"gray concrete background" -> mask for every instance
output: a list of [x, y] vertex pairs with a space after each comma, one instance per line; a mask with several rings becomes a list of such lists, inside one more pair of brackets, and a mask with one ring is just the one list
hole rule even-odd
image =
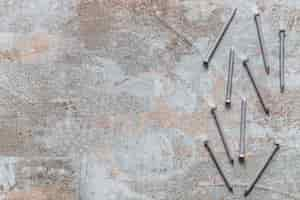
[[[275, 140], [282, 144], [282, 148], [248, 199], [300, 199], [300, 174], [299, 97], [300, 79], [299, 63], [300, 1], [294, 0], [223, 0], [10, 0], [0, 0], [0, 9], [0, 199], [21, 200], [192, 200], [243, 199], [243, 193], [271, 152]], [[247, 134], [247, 163], [243, 166], [237, 164], [239, 134], [240, 96], [248, 97]], [[202, 67], [202, 60], [234, 7], [238, 7], [238, 13], [214, 57], [208, 71]], [[261, 13], [264, 33], [271, 64], [271, 74], [266, 76], [260, 54], [252, 12], [257, 8]], [[280, 25], [287, 29], [286, 82], [287, 86], [284, 94], [279, 93], [278, 32]], [[229, 50], [233, 45], [238, 53], [234, 73], [232, 110], [224, 109], [225, 81]], [[210, 104], [218, 104], [218, 113], [236, 161], [233, 169], [229, 164], [213, 121], [209, 113]], [[241, 58], [244, 54], [250, 57], [250, 65], [267, 104], [271, 111], [271, 117], [265, 116], [247, 76], [241, 65]], [[235, 194], [229, 194], [203, 146], [204, 139], [209, 139], [218, 159], [234, 188]]]

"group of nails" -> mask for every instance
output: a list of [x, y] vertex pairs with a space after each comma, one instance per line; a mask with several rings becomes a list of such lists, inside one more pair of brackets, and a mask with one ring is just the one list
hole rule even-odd
[[[246, 142], [246, 122], [247, 100], [242, 97], [241, 104], [240, 141], [239, 148], [239, 157], [238, 159], [241, 164], [245, 162]], [[269, 74], [270, 70], [266, 49], [264, 43], [264, 39], [262, 29], [260, 14], [257, 11], [254, 15], [254, 19], [256, 27], [258, 39], [264, 66], [266, 73]], [[232, 82], [233, 73], [234, 67], [234, 61], [235, 53], [233, 48], [231, 48], [229, 54], [228, 72], [226, 89], [225, 102], [225, 107], [230, 108], [231, 104]], [[280, 46], [279, 55], [279, 61], [280, 71], [279, 69], [280, 89], [281, 93], [283, 93], [285, 88], [284, 77], [284, 72], [285, 42], [285, 30], [280, 28], [279, 33]], [[211, 60], [215, 52], [218, 47], [235, 16], [238, 8], [235, 8], [232, 13], [228, 21], [224, 26], [221, 32], [217, 38], [213, 46], [204, 60], [203, 63], [205, 67], [208, 67]], [[248, 64], [248, 58], [245, 58], [242, 63], [247, 73], [260, 103], [266, 115], [270, 114], [269, 110], [266, 106], [264, 102]], [[254, 188], [278, 150], [280, 149], [280, 145], [277, 143], [275, 143], [275, 147], [273, 151], [268, 159], [262, 168], [258, 173], [256, 177], [249, 187], [245, 190], [244, 195], [245, 197], [249, 195]], [[227, 156], [229, 160], [232, 165], [234, 164], [234, 160], [231, 154], [216, 113], [216, 106], [211, 109], [211, 114], [214, 120], [219, 134], [225, 150]], [[207, 140], [203, 143], [208, 152], [227, 188], [233, 194], [233, 189], [222, 170], [210, 146]]]

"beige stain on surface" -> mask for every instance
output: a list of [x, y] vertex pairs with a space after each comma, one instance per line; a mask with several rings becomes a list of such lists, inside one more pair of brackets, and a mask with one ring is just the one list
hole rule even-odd
[[102, 45], [106, 44], [107, 40], [107, 33], [109, 33], [112, 27], [112, 15], [113, 10], [108, 6], [106, 1], [96, 0], [81, 0], [77, 8], [77, 12], [79, 17], [79, 25], [80, 39], [84, 42], [86, 49], [95, 49]]
[[45, 187], [33, 187], [31, 190], [27, 191], [17, 191], [9, 192], [7, 195], [6, 200], [72, 200], [76, 199], [75, 196], [75, 194], [70, 191], [62, 190], [60, 187], [56, 186], [49, 186]]
[[175, 128], [180, 130], [187, 134], [196, 136], [199, 135], [206, 134], [207, 130], [207, 121], [208, 119], [205, 112], [197, 112], [189, 113], [179, 112], [173, 109], [162, 99], [159, 98], [154, 101], [156, 101], [156, 105], [154, 110], [150, 112], [146, 112], [138, 113], [135, 115], [125, 114], [127, 115], [119, 115], [114, 117], [104, 116], [101, 117], [95, 121], [95, 126], [98, 128], [117, 128], [119, 133], [121, 129], [122, 130], [133, 133], [143, 133], [146, 127], [152, 124], [155, 124], [162, 128]]
[[9, 50], [1, 51], [0, 52], [0, 59], [2, 60], [17, 61], [25, 61], [23, 62], [33, 61], [37, 59], [40, 55], [45, 53], [48, 52], [49, 48], [49, 35], [46, 33], [36, 33], [33, 35], [28, 39], [21, 39], [17, 40], [14, 48]]

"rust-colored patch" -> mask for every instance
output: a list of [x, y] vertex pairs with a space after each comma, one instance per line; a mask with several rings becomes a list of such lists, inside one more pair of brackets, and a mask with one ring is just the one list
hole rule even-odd
[[0, 59], [3, 60], [15, 61], [19, 61], [21, 57], [20, 52], [18, 50], [14, 49], [10, 50], [2, 51], [0, 51]]
[[140, 116], [141, 120], [141, 127], [144, 127], [146, 122], [149, 121], [154, 121], [164, 128], [177, 128], [188, 134], [196, 135], [205, 133], [207, 128], [207, 120], [204, 113], [199, 112], [187, 113], [183, 113], [175, 111], [169, 107], [166, 103], [160, 99], [158, 99], [157, 102], [157, 107], [155, 111], [153, 112], [142, 113]]
[[189, 147], [183, 147], [181, 146], [180, 148], [176, 148], [175, 150], [175, 154], [180, 157], [184, 158], [191, 157], [193, 153], [193, 149]]
[[116, 6], [125, 8], [135, 12], [142, 12], [146, 11], [149, 12], [153, 12], [153, 11], [157, 14], [161, 16], [166, 16], [172, 13], [177, 10], [179, 4], [178, 0], [107, 0], [105, 1], [109, 1], [112, 6], [116, 7]]
[[112, 120], [106, 117], [102, 117], [96, 120], [96, 127], [99, 128], [112, 128], [113, 123]]
[[60, 187], [56, 186], [48, 186], [46, 187], [35, 187], [33, 188], [29, 191], [13, 191], [8, 193], [7, 196], [7, 200], [71, 200], [75, 199], [75, 196], [74, 192], [63, 190]]
[[49, 46], [49, 42], [48, 35], [40, 34], [36, 34], [38, 35], [34, 35], [31, 40], [30, 45], [33, 51], [36, 52], [43, 52], [47, 50], [48, 50]]
[[117, 177], [122, 173], [120, 169], [116, 167], [113, 167], [111, 171], [111, 176], [115, 178], [116, 177]]
[[113, 128], [118, 130], [118, 132], [123, 131], [130, 133], [139, 133], [143, 132], [145, 128], [151, 124], [156, 124], [163, 128], [176, 128], [181, 130], [187, 134], [196, 135], [202, 134], [207, 132], [207, 118], [203, 112], [199, 112], [187, 113], [178, 112], [169, 107], [163, 100], [157, 98], [156, 103], [157, 105], [155, 110], [151, 112], [146, 112], [138, 113], [137, 116], [133, 115], [131, 116], [128, 114], [115, 116], [113, 120], [106, 117], [102, 117], [96, 121], [95, 126], [99, 128]]
[[90, 49], [94, 49], [106, 43], [108, 38], [106, 34], [110, 32], [112, 25], [112, 16], [113, 12], [110, 7], [105, 0], [81, 0], [77, 9], [78, 14], [79, 18], [79, 24], [80, 38], [84, 43], [86, 48]]
[[48, 34], [38, 33], [33, 35], [30, 39], [26, 40], [22, 39], [18, 41], [16, 41], [16, 45], [13, 49], [4, 51], [0, 51], [0, 59], [2, 60], [17, 61], [34, 61], [39, 55], [48, 51], [49, 47], [49, 39]]

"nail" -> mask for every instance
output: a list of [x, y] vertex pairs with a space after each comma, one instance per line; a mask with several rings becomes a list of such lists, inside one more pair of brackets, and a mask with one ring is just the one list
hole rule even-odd
[[218, 130], [219, 136], [220, 134], [221, 140], [222, 142], [227, 156], [229, 160], [232, 165], [234, 164], [234, 161], [230, 153], [230, 151], [226, 140], [224, 136], [223, 131], [219, 122], [218, 118], [216, 114], [216, 107], [212, 107], [214, 108], [211, 108], [211, 113], [213, 117]]
[[234, 67], [234, 61], [235, 53], [233, 48], [231, 48], [229, 54], [229, 61], [228, 65], [227, 80], [226, 91], [225, 106], [229, 108], [231, 105], [232, 86], [233, 73]]
[[233, 189], [231, 185], [229, 183], [222, 170], [220, 167], [219, 163], [217, 162], [216, 158], [211, 149], [208, 143], [208, 141], [206, 141], [205, 140], [204, 145], [208, 152], [216, 167], [224, 182], [226, 186], [231, 193], [233, 193]]
[[265, 46], [264, 38], [261, 26], [261, 18], [259, 13], [255, 13], [254, 18], [256, 26], [257, 33], [260, 47], [261, 52], [265, 69], [266, 73], [269, 74], [270, 72], [270, 67], [269, 65], [267, 52]]
[[261, 177], [264, 172], [273, 158], [276, 153], [280, 148], [280, 145], [276, 143], [275, 144], [275, 148], [272, 153], [263, 167], [259, 172], [255, 179], [249, 188], [245, 191], [244, 195], [245, 197], [249, 195], [253, 189], [255, 185]]
[[246, 117], [247, 105], [247, 101], [244, 97], [241, 102], [241, 113], [240, 130], [240, 138], [239, 155], [239, 160], [242, 164], [244, 162], [245, 158], [245, 147], [246, 129]]
[[238, 8], [235, 8], [232, 13], [229, 19], [225, 25], [223, 26], [222, 30], [218, 36], [213, 46], [209, 51], [203, 62], [203, 64], [207, 69], [208, 67], [208, 66], [215, 52], [223, 38], [225, 34], [233, 20], [234, 16], [236, 15], [237, 9]]
[[265, 113], [268, 115], [270, 114], [269, 110], [266, 106], [260, 93], [253, 77], [248, 65], [248, 59], [245, 59], [243, 62], [243, 66], [244, 66], [246, 70], [252, 84], [254, 88], [260, 102], [263, 108]]
[[280, 53], [279, 57], [280, 69], [280, 89], [281, 93], [283, 93], [285, 88], [285, 35], [286, 37], [285, 29], [284, 31], [283, 29], [279, 31], [280, 43]]

